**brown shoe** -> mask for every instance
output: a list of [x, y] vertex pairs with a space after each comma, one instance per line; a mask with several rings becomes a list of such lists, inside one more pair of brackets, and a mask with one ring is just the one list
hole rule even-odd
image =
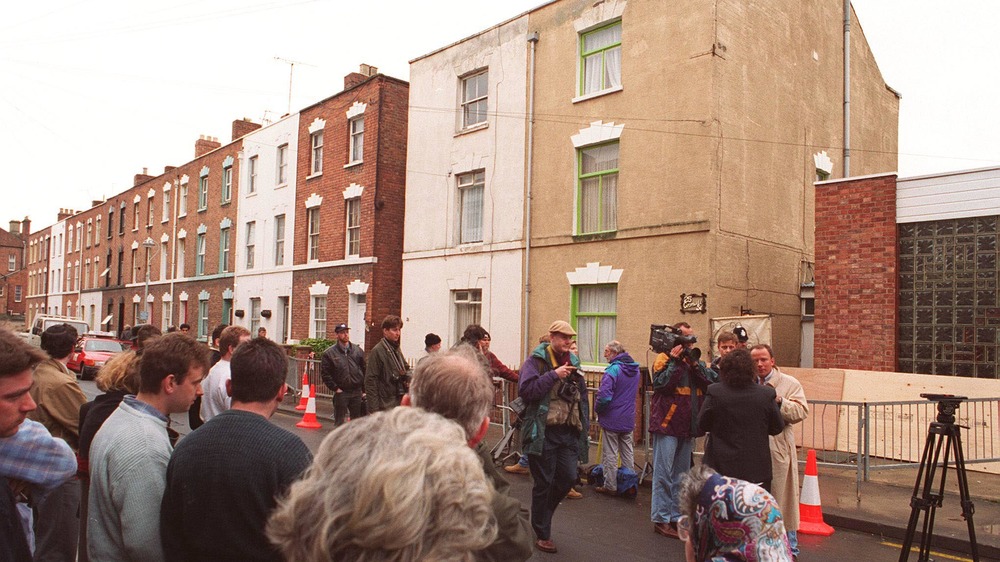
[[607, 489], [602, 486], [595, 487], [595, 492], [605, 495], [612, 496], [617, 496], [617, 490], [611, 490]]
[[529, 474], [530, 472], [529, 468], [521, 466], [520, 464], [514, 463], [516, 464], [505, 466], [504, 469], [506, 472], [514, 474], [523, 474], [521, 475]]
[[572, 487], [568, 493], [567, 492], [566, 498], [573, 499], [580, 499], [584, 497], [583, 494], [573, 488]]
[[549, 539], [539, 539], [535, 541], [535, 547], [539, 550], [546, 553], [556, 553], [557, 549], [554, 543]]
[[658, 523], [654, 523], [654, 530], [656, 533], [669, 538], [680, 539], [677, 531], [672, 524], [666, 523]]

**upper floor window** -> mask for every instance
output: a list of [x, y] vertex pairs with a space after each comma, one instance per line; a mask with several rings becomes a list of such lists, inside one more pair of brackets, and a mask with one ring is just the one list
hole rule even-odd
[[221, 201], [224, 203], [230, 202], [232, 197], [232, 166], [227, 166], [223, 168], [223, 174], [221, 195], [222, 197]]
[[596, 146], [578, 149], [578, 217], [577, 234], [583, 234], [616, 230], [618, 165], [619, 143], [615, 142]]
[[364, 129], [364, 117], [363, 115], [350, 120], [350, 140], [349, 163], [355, 163], [363, 161]]
[[307, 210], [308, 240], [308, 260], [318, 260], [320, 224], [319, 215], [320, 207], [314, 207]]
[[169, 220], [170, 206], [170, 189], [163, 189], [163, 206], [161, 216], [161, 222], [166, 222]]
[[248, 184], [247, 189], [248, 193], [256, 193], [256, 188], [258, 158], [257, 156], [253, 156], [248, 159]]
[[[96, 224], [95, 229], [94, 246], [99, 245], [101, 229], [101, 222], [102, 218], [99, 214], [95, 219]], [[110, 238], [111, 232], [111, 228], [109, 223], [109, 229], [108, 235]], [[109, 222], [110, 224], [110, 217]]]
[[207, 209], [208, 201], [208, 175], [204, 175], [199, 178], [198, 201], [198, 212], [203, 211]]
[[311, 173], [313, 175], [322, 173], [322, 167], [324, 134], [322, 130], [320, 130], [310, 135], [311, 143]]
[[478, 124], [486, 122], [488, 106], [488, 71], [484, 71], [462, 79], [462, 100], [463, 128], [468, 128]]
[[135, 202], [133, 205], [133, 231], [138, 230], [140, 221], [140, 212], [139, 203]]
[[178, 211], [177, 215], [179, 218], [186, 216], [187, 212], [188, 200], [188, 183], [183, 183], [179, 185], [178, 206]]
[[205, 269], [206, 241], [206, 234], [202, 233], [197, 235], [196, 248], [197, 255], [196, 256], [196, 268], [195, 275], [204, 275]]
[[86, 236], [85, 247], [90, 248], [92, 244], [93, 236], [93, 224], [92, 219], [88, 219], [87, 224]]
[[151, 227], [153, 223], [154, 217], [154, 199], [149, 196], [148, 201], [147, 227]]
[[123, 235], [125, 231], [125, 225], [126, 219], [125, 215], [126, 203], [123, 201], [120, 206], [119, 213], [119, 235]]
[[231, 246], [231, 228], [222, 228], [220, 232], [220, 243], [219, 266], [219, 273], [229, 272], [229, 257]]
[[483, 238], [482, 225], [485, 172], [477, 171], [459, 175], [457, 179], [460, 199], [459, 212], [460, 243], [482, 242]]
[[612, 24], [582, 34], [580, 48], [580, 94], [584, 95], [621, 87], [621, 49], [622, 25], [619, 21]]
[[275, 216], [275, 222], [274, 220], [275, 229], [274, 236], [275, 242], [274, 265], [283, 265], [284, 261], [285, 222], [285, 214]]
[[356, 197], [345, 201], [346, 211], [346, 252], [347, 256], [356, 256], [360, 255], [360, 219], [361, 199]]
[[15, 271], [16, 269], [16, 254], [12, 253], [8, 255], [8, 271]]
[[276, 179], [279, 186], [287, 183], [288, 149], [288, 144], [285, 144], [278, 147], [277, 152], [277, 175]]
[[255, 262], [255, 221], [250, 221], [246, 223], [246, 240], [245, 244], [246, 258], [246, 269], [253, 269]]

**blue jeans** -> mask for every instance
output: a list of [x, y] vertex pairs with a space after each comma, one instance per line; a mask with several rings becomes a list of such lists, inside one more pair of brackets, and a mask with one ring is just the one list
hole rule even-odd
[[793, 555], [797, 557], [799, 553], [798, 543], [797, 538], [797, 531], [787, 531], [786, 533], [788, 538], [791, 549]]
[[693, 446], [693, 439], [683, 438], [653, 433], [653, 471], [651, 509], [651, 520], [655, 523], [669, 523], [677, 521], [681, 516], [678, 503], [681, 478], [690, 469]]
[[576, 481], [577, 477], [577, 466], [580, 432], [574, 428], [563, 426], [546, 426], [542, 455], [529, 455], [529, 467], [533, 481], [531, 512], [531, 524], [538, 539], [549, 540], [551, 533], [551, 522], [554, 512]]

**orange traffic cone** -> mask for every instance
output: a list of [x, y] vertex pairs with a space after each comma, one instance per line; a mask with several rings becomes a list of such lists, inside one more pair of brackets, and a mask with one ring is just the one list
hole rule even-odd
[[820, 493], [818, 482], [818, 475], [816, 455], [815, 450], [811, 449], [807, 453], [807, 461], [800, 499], [800, 525], [798, 531], [807, 534], [825, 536], [831, 536], [834, 532], [834, 528], [824, 522], [822, 513]]
[[307, 370], [304, 370], [302, 377], [302, 387], [300, 400], [299, 404], [294, 408], [297, 410], [306, 410], [310, 392], [310, 386], [309, 384]]
[[296, 427], [310, 429], [318, 429], [322, 427], [320, 423], [318, 422], [316, 414], [316, 406], [315, 387], [310, 387], [310, 391], [304, 417], [300, 422], [296, 424]]

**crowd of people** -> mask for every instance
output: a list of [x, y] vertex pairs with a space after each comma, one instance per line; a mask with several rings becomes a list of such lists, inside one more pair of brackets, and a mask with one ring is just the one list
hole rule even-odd
[[[291, 560], [527, 560], [534, 551], [557, 553], [551, 524], [560, 502], [572, 495], [590, 451], [590, 395], [575, 348], [576, 333], [570, 323], [555, 320], [516, 372], [490, 352], [491, 335], [478, 324], [467, 327], [458, 345], [443, 351], [439, 335], [426, 334], [424, 355], [411, 370], [399, 347], [403, 320], [390, 315], [382, 321], [382, 339], [367, 354], [351, 341], [347, 324], [335, 326], [336, 342], [321, 355], [321, 378], [332, 391], [336, 427], [323, 441], [314, 457], [297, 436], [269, 422], [286, 395], [287, 354], [280, 346], [239, 326], [220, 326], [208, 347], [181, 330], [164, 334], [149, 325], [131, 330], [136, 350], [117, 355], [100, 369], [96, 381], [102, 394], [89, 403], [66, 364], [79, 336], [66, 324], [47, 329], [37, 349], [5, 330], [0, 335], [0, 560]], [[619, 341], [608, 341], [603, 350], [607, 364], [593, 398], [600, 431], [603, 481], [596, 492], [619, 496], [623, 479], [633, 473], [637, 397], [647, 385], [652, 392], [648, 430], [653, 439], [651, 518], [655, 533], [685, 541], [688, 560], [736, 559], [786, 561], [797, 557], [798, 495], [796, 451], [791, 426], [806, 418], [809, 409], [800, 383], [776, 368], [769, 345], [747, 346], [733, 333], [718, 336], [720, 357], [708, 366], [685, 344], [658, 355], [645, 386], [639, 365]], [[497, 377], [516, 383], [521, 403], [521, 458], [505, 472], [531, 474], [532, 484], [530, 507], [510, 496], [510, 485], [485, 444]], [[188, 412], [194, 430], [182, 438], [170, 427], [170, 415]], [[692, 469], [693, 440], [707, 434], [704, 460]], [[673, 328], [682, 335], [694, 332], [683, 322]]]

